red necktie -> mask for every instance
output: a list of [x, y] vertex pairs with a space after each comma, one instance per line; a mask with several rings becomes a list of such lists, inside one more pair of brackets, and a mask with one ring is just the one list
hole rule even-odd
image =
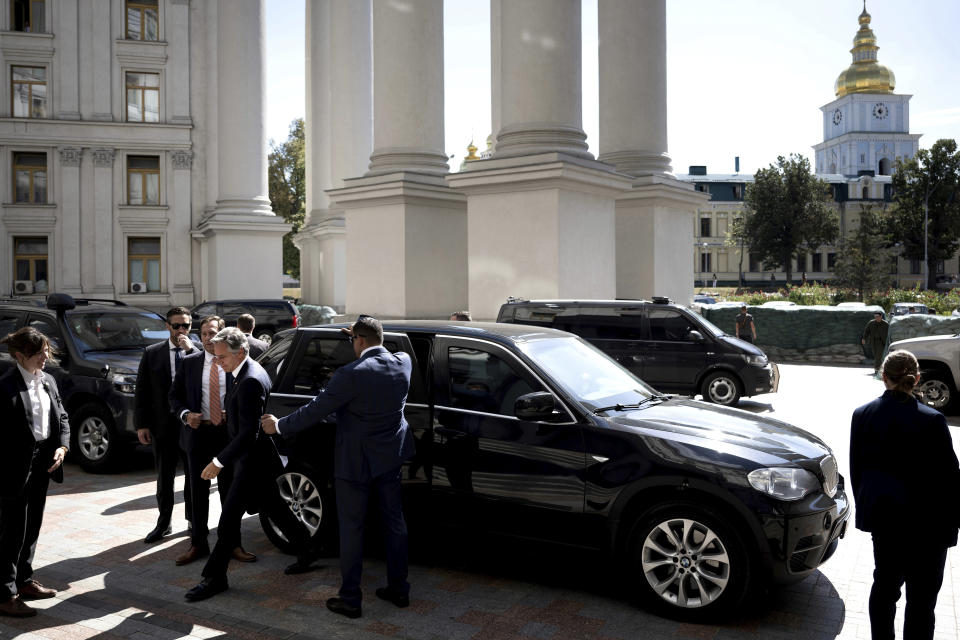
[[217, 425], [221, 423], [222, 419], [222, 410], [220, 396], [219, 367], [215, 361], [213, 361], [210, 368], [209, 389], [209, 398], [210, 420], [213, 424]]

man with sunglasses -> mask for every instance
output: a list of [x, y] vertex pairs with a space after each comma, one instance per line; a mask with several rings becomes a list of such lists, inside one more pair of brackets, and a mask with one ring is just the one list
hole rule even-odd
[[[174, 484], [178, 461], [182, 461], [185, 471], [187, 467], [186, 455], [180, 446], [181, 421], [172, 411], [168, 396], [178, 365], [184, 357], [200, 347], [190, 340], [191, 318], [189, 310], [183, 307], [173, 307], [166, 313], [166, 323], [170, 338], [146, 348], [140, 362], [135, 393], [135, 420], [139, 442], [152, 445], [157, 473], [157, 499], [159, 515], [155, 528], [148, 533], [144, 543], [155, 543], [172, 532], [171, 524], [174, 501]], [[184, 492], [185, 516], [188, 523], [192, 523], [192, 501], [189, 474], [185, 474]]]

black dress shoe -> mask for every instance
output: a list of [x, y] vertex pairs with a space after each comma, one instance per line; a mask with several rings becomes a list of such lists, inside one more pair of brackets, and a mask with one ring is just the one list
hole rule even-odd
[[404, 608], [408, 607], [410, 602], [408, 595], [400, 594], [386, 587], [376, 589], [375, 593], [378, 598], [388, 601], [400, 608]]
[[303, 557], [298, 557], [296, 562], [289, 565], [283, 570], [286, 575], [296, 575], [306, 573], [321, 568], [314, 564], [314, 556], [305, 556]]
[[348, 603], [341, 598], [337, 597], [327, 599], [326, 604], [327, 608], [333, 612], [353, 619], [361, 617], [362, 612], [360, 606], [354, 606]]
[[157, 526], [152, 531], [148, 533], [144, 540], [144, 542], [149, 544], [157, 542], [163, 538], [163, 537], [172, 533], [172, 526], [167, 522], [158, 522]]
[[205, 578], [197, 585], [188, 591], [185, 595], [185, 599], [192, 602], [204, 600], [220, 593], [228, 589], [228, 583], [225, 577], [221, 578]]

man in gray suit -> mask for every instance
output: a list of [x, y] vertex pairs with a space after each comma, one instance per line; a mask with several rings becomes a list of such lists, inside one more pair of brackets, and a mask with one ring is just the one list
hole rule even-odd
[[370, 489], [377, 493], [384, 523], [387, 552], [387, 586], [376, 590], [377, 596], [400, 607], [409, 606], [407, 531], [401, 504], [401, 464], [414, 456], [415, 446], [403, 413], [410, 382], [412, 367], [410, 356], [403, 352], [392, 354], [382, 346], [383, 332], [379, 321], [369, 316], [360, 316], [352, 328], [342, 330], [350, 337], [357, 360], [336, 370], [329, 382], [311, 402], [290, 415], [280, 419], [268, 414], [262, 417], [261, 425], [265, 433], [287, 437], [318, 425], [324, 417], [336, 411], [337, 428], [334, 469], [340, 539], [340, 557], [342, 580], [339, 596], [328, 600], [326, 605], [331, 611], [352, 618], [360, 617], [362, 596], [360, 586], [362, 569], [363, 529]]

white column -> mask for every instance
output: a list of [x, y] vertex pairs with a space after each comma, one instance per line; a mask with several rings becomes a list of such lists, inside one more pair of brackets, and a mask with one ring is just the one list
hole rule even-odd
[[167, 233], [166, 252], [167, 256], [165, 274], [171, 304], [192, 305], [195, 301], [192, 280], [192, 243], [186, 242], [191, 230], [191, 197], [192, 189], [191, 176], [194, 153], [190, 151], [178, 150], [170, 154], [170, 165], [172, 177], [168, 182], [172, 187], [169, 200], [170, 220]]
[[403, 171], [409, 171], [443, 176], [449, 171], [444, 146], [443, 115], [443, 0], [373, 0], [374, 128], [374, 147], [368, 176]]
[[665, 0], [599, 0], [598, 11], [599, 33], [599, 159], [614, 165], [618, 171], [636, 176], [651, 174], [670, 174], [672, 169], [667, 151], [666, 48], [666, 15]]
[[499, 114], [500, 127], [496, 134], [496, 157], [523, 155], [557, 151], [592, 158], [587, 150], [586, 136], [582, 128], [581, 47], [581, 0], [575, 0], [493, 0], [492, 19], [492, 59], [498, 67], [493, 70], [492, 79], [500, 85], [493, 88], [492, 96], [499, 101], [493, 108], [494, 118]]
[[93, 150], [94, 168], [94, 233], [96, 241], [96, 249], [93, 248], [95, 269], [94, 293], [114, 296], [113, 275], [113, 255], [114, 251], [113, 234], [113, 173], [115, 150], [111, 148], [98, 148]]
[[174, 124], [191, 124], [190, 109], [190, 75], [189, 0], [171, 0], [166, 13], [166, 38], [168, 42], [169, 62], [166, 67], [167, 71], [166, 83], [168, 116], [167, 120]]
[[217, 214], [271, 214], [267, 183], [267, 147], [265, 118], [266, 106], [265, 61], [265, 0], [219, 0], [218, 25], [218, 122], [219, 190], [217, 204]]
[[78, 36], [81, 26], [78, 20], [78, 6], [76, 2], [57, 3], [54, 13], [57, 21], [57, 66], [59, 73], [57, 119], [80, 120], [79, 97], [79, 40]]
[[95, 1], [91, 5], [92, 45], [92, 66], [90, 70], [93, 76], [93, 103], [94, 111], [91, 119], [101, 121], [113, 121], [111, 93], [113, 66], [111, 56], [113, 37], [111, 30], [110, 10], [111, 2]]
[[61, 167], [61, 200], [60, 204], [62, 249], [61, 253], [62, 273], [60, 290], [72, 294], [81, 294], [81, 274], [80, 207], [80, 168], [83, 150], [78, 147], [60, 147], [59, 152]]

